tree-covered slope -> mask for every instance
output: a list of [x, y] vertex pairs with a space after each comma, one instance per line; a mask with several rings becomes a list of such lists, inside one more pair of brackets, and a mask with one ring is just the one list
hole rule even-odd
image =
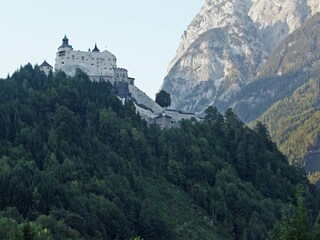
[[[299, 28], [282, 41], [280, 45], [276, 48], [261, 71], [257, 79], [243, 88], [233, 99], [233, 104], [234, 110], [243, 121], [261, 121], [268, 126], [273, 139], [278, 145], [281, 151], [288, 156], [290, 163], [306, 167], [308, 172], [315, 172], [320, 171], [319, 159], [319, 155], [311, 153], [311, 150], [317, 152], [316, 144], [317, 144], [320, 131], [319, 126], [319, 85], [320, 67], [319, 63], [320, 59], [320, 14], [316, 14], [308, 20]], [[306, 159], [311, 159], [311, 165]]]
[[320, 105], [319, 107], [320, 99], [319, 91], [320, 89], [320, 77], [313, 77], [306, 83], [293, 92], [293, 94], [277, 102], [258, 119], [260, 121], [267, 125], [271, 135], [274, 140], [278, 145], [283, 153], [288, 156], [290, 163], [305, 166], [306, 159], [310, 150], [316, 145], [320, 131]]
[[144, 239], [266, 239], [269, 232], [280, 217], [281, 208], [294, 201], [297, 187], [305, 189], [305, 196], [309, 209], [309, 217], [314, 220], [318, 212], [318, 198], [316, 190], [308, 184], [303, 172], [287, 164], [287, 160], [271, 141], [265, 127], [259, 123], [253, 131], [245, 126], [230, 109], [222, 116], [213, 108], [208, 108], [204, 123], [183, 121], [180, 128], [162, 130], [157, 126], [147, 126], [135, 112], [134, 106], [130, 101], [123, 104], [112, 92], [111, 86], [104, 82], [90, 82], [85, 74], [78, 72], [74, 78], [68, 78], [61, 72], [47, 78], [37, 67], [33, 69], [31, 65], [26, 65], [7, 79], [0, 80], [0, 239], [50, 239], [54, 240], [85, 239], [128, 239], [139, 236]]

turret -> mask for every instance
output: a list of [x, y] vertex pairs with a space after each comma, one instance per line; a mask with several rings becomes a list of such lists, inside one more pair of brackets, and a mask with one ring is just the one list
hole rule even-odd
[[64, 50], [68, 49], [73, 50], [72, 46], [70, 45], [69, 45], [68, 41], [69, 41], [66, 35], [65, 35], [63, 39], [62, 40], [62, 45], [58, 48], [59, 52], [60, 50]]
[[100, 52], [99, 48], [98, 50], [96, 43], [95, 46], [93, 50], [91, 51], [94, 52]]
[[48, 76], [50, 71], [53, 71], [53, 68], [50, 64], [49, 65], [45, 59], [44, 61], [39, 67], [40, 70], [42, 71]]

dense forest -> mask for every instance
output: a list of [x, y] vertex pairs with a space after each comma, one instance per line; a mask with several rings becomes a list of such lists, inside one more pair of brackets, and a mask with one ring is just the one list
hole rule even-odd
[[314, 77], [293, 92], [293, 94], [281, 100], [276, 103], [258, 119], [260, 121], [267, 125], [267, 126], [270, 131], [272, 138], [278, 145], [280, 149], [288, 158], [290, 164], [300, 165], [300, 166], [304, 167], [306, 162], [306, 158], [310, 149], [315, 146], [318, 140], [318, 136], [320, 131], [320, 127], [319, 123], [320, 119], [320, 106], [319, 108], [320, 98], [319, 94], [320, 88], [320, 81], [319, 77]]
[[204, 122], [182, 121], [180, 128], [162, 129], [155, 125], [149, 125], [136, 114], [133, 102], [127, 101], [123, 104], [113, 93], [111, 85], [105, 82], [91, 82], [84, 73], [78, 71], [75, 77], [69, 78], [62, 72], [47, 76], [29, 63], [0, 83], [0, 239], [14, 240], [19, 239], [49, 240], [112, 239], [235, 239], [239, 240], [278, 239], [280, 235], [284, 239], [317, 239], [319, 231], [319, 196], [315, 187], [309, 184], [302, 170], [289, 165], [286, 158], [271, 140], [265, 126], [259, 122], [253, 130], [243, 124], [230, 108], [223, 116], [213, 107], [207, 108]]

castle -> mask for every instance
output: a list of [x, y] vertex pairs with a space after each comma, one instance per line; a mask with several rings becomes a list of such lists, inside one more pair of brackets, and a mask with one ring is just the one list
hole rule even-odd
[[[177, 127], [182, 119], [194, 119], [201, 122], [201, 118], [192, 113], [183, 113], [179, 111], [167, 109], [164, 109], [137, 87], [134, 84], [134, 78], [128, 77], [128, 72], [126, 69], [117, 67], [117, 60], [114, 54], [106, 50], [101, 52], [95, 43], [93, 50], [83, 51], [75, 51], [69, 43], [69, 39], [65, 36], [62, 40], [62, 45], [59, 47], [56, 55], [54, 71], [63, 71], [68, 76], [74, 76], [77, 69], [79, 69], [86, 73], [92, 81], [109, 81], [113, 86], [115, 91], [119, 98], [124, 99], [131, 99], [140, 115], [144, 119], [150, 124], [158, 124], [161, 128], [170, 127]], [[53, 70], [53, 67], [45, 61], [38, 67], [48, 76]]]
[[[69, 43], [69, 39], [65, 36], [62, 40], [62, 45], [58, 49], [56, 56], [55, 63], [55, 72], [60, 70], [64, 72], [69, 76], [74, 76], [76, 72], [76, 69], [79, 69], [86, 73], [92, 81], [97, 81], [102, 80], [111, 82], [113, 84], [116, 82], [126, 82], [129, 84], [134, 84], [134, 78], [128, 77], [128, 71], [123, 68], [117, 68], [117, 60], [114, 54], [106, 50], [101, 52], [98, 48], [96, 43], [93, 50], [83, 51], [75, 51]], [[44, 63], [40, 65], [40, 69], [48, 75], [51, 66], [45, 61]]]

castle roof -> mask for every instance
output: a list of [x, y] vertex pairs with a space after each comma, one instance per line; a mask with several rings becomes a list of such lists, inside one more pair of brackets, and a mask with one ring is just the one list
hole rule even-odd
[[94, 52], [100, 52], [99, 48], [98, 50], [96, 43], [95, 46], [93, 50], [91, 51]]
[[59, 49], [62, 48], [71, 48], [72, 50], [72, 46], [68, 44], [70, 43], [68, 42], [69, 40], [66, 35], [65, 35], [63, 39], [62, 40], [62, 44], [59, 48]]
[[44, 62], [38, 67], [48, 67], [52, 68], [52, 66], [50, 64], [49, 65], [45, 59]]

